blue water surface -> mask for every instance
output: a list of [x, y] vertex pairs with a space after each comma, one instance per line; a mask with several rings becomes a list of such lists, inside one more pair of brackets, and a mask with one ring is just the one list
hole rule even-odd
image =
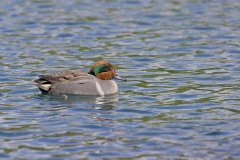
[[[240, 159], [240, 48], [240, 0], [168, 0], [60, 0], [2, 0], [0, 4], [0, 133], [0, 158], [7, 159], [111, 159], [127, 160], [138, 159], [144, 160], [159, 159]], [[126, 82], [118, 81], [119, 94], [108, 97], [91, 97], [71, 96], [66, 99], [60, 95], [43, 95], [32, 82], [41, 74], [68, 69], [76, 69], [81, 68], [85, 71], [97, 60], [106, 60], [114, 65], [118, 73], [130, 81]]]

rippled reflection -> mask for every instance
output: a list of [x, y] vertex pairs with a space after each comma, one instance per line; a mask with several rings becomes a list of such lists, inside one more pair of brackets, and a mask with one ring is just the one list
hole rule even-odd
[[[95, 104], [103, 107], [97, 107], [100, 109], [105, 109], [109, 108], [110, 109], [116, 106], [117, 106], [118, 100], [118, 96], [117, 94], [108, 96], [89, 96], [71, 95], [63, 94], [63, 95], [45, 94], [39, 94], [41, 95], [36, 95], [32, 97], [34, 97], [43, 100], [49, 101], [53, 101], [62, 102], [67, 104], [82, 103], [86, 103]], [[111, 106], [113, 107], [110, 107]]]

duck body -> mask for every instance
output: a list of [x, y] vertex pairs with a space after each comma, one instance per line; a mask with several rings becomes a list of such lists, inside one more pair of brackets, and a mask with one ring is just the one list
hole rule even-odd
[[[80, 70], [68, 70], [60, 72], [58, 72], [46, 75], [40, 75], [39, 78], [34, 81], [36, 86], [44, 93], [61, 94], [72, 94], [76, 95], [97, 96], [102, 96], [116, 94], [118, 91], [118, 87], [116, 82], [111, 79], [117, 76], [116, 75], [115, 70], [112, 69], [112, 66], [110, 66], [110, 70], [104, 67], [106, 62], [100, 61], [95, 64], [95, 66], [91, 68], [89, 72], [87, 73], [84, 72]], [[96, 64], [100, 64], [104, 69], [99, 69], [99, 65], [96, 65]], [[103, 63], [104, 65], [101, 64]], [[97, 68], [95, 67], [98, 66]], [[97, 77], [99, 76], [100, 78]]]

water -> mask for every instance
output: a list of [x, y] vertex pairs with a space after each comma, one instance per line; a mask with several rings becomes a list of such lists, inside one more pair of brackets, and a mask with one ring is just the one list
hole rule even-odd
[[[240, 108], [239, 104], [240, 92], [240, 29], [240, 0], [213, 0], [209, 1], [201, 0], [164, 1], [160, 0], [103, 0], [99, 1], [75, 0], [68, 1], [60, 0], [45, 1], [31, 0], [27, 1], [19, 0], [2, 0], [0, 4], [0, 115], [0, 157], [6, 159], [137, 159], [240, 159]], [[114, 64], [119, 74], [128, 79], [128, 82], [118, 82], [120, 91], [117, 95], [110, 97], [84, 97], [74, 96], [64, 100], [63, 96], [42, 95], [38, 89], [33, 85], [33, 80], [40, 74], [67, 69], [83, 68], [86, 72], [90, 65], [97, 61], [104, 59]]]

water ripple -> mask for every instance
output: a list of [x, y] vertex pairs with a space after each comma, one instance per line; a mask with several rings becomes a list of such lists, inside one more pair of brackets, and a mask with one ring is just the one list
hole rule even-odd
[[[240, 4], [238, 0], [192, 1], [188, 0], [180, 1], [147, 0], [131, 1], [124, 0], [78, 1], [66, 1], [62, 0], [44, 1], [33, 0], [27, 1], [10, 1], [4, 0], [0, 5], [0, 67], [0, 157], [7, 159], [136, 159], [197, 159], [201, 157], [205, 159], [239, 159], [239, 112], [239, 96], [240, 92], [239, 79], [240, 53], [239, 46], [239, 10]], [[60, 95], [42, 95], [34, 85], [33, 81], [38, 75], [70, 68], [74, 69], [81, 68], [86, 71], [93, 62], [104, 59], [111, 62], [117, 70], [119, 74], [128, 79], [128, 82], [119, 82], [119, 92], [116, 96], [104, 97], [88, 97], [70, 96], [66, 98]]]

